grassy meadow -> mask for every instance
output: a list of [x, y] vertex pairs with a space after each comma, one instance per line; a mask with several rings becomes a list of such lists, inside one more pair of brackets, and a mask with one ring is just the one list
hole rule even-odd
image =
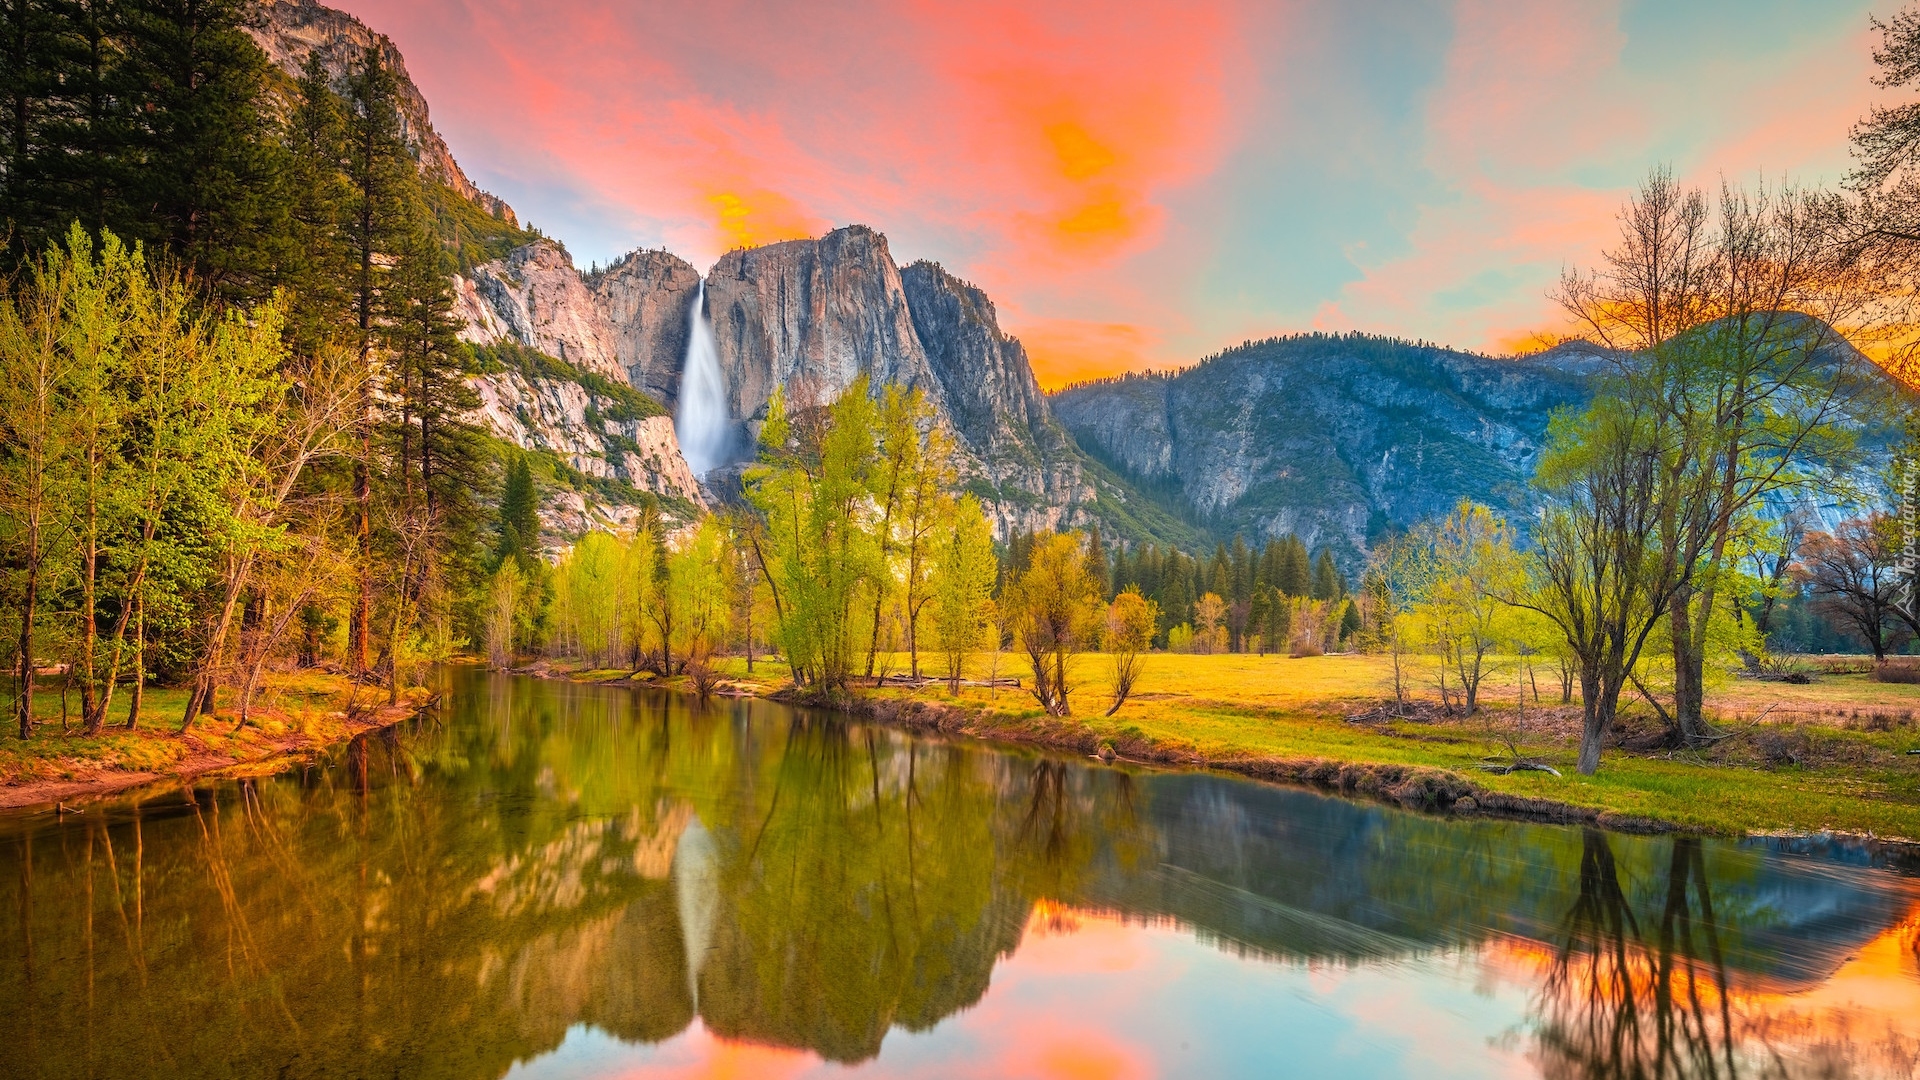
[[82, 734], [78, 693], [68, 695], [65, 723], [58, 680], [42, 680], [35, 693], [35, 713], [40, 722], [30, 740], [19, 740], [12, 724], [13, 695], [3, 694], [8, 726], [0, 735], [0, 806], [43, 801], [38, 795], [61, 796], [70, 786], [105, 781], [108, 787], [128, 775], [194, 772], [271, 757], [297, 749], [340, 741], [381, 721], [386, 691], [371, 687], [355, 688], [345, 677], [316, 670], [265, 674], [247, 725], [240, 726], [225, 692], [218, 698], [216, 715], [200, 717], [186, 734], [178, 730], [187, 695], [186, 688], [149, 688], [144, 694], [138, 727], [126, 730], [128, 699], [123, 688], [115, 697], [108, 724], [99, 736]]
[[[1580, 706], [1561, 704], [1557, 671], [1537, 671], [1538, 703], [1530, 686], [1522, 709], [1513, 663], [1497, 663], [1482, 692], [1482, 710], [1474, 716], [1385, 723], [1348, 721], [1393, 700], [1393, 669], [1388, 657], [1356, 654], [1304, 658], [1154, 653], [1134, 695], [1113, 718], [1102, 716], [1110, 702], [1108, 659], [1097, 654], [1081, 656], [1070, 724], [1111, 745], [1121, 758], [1171, 754], [1203, 766], [1263, 759], [1311, 759], [1430, 766], [1455, 771], [1485, 788], [1717, 832], [1842, 832], [1920, 840], [1920, 758], [1905, 751], [1920, 748], [1920, 685], [1875, 682], [1866, 673], [1817, 675], [1806, 685], [1727, 678], [1709, 691], [1708, 710], [1731, 736], [1706, 751], [1632, 749], [1658, 732], [1657, 722], [1645, 703], [1624, 703], [1622, 728], [1593, 778], [1574, 773]], [[954, 699], [943, 682], [914, 689], [891, 686], [866, 693], [959, 705], [981, 714], [969, 729], [987, 737], [1032, 738], [1058, 728], [1022, 689], [963, 687]], [[768, 694], [786, 683], [779, 662], [760, 661], [751, 679], [738, 658], [726, 662], [726, 675], [743, 689]], [[1418, 662], [1403, 668], [1411, 701], [1438, 705], [1433, 669]], [[1559, 769], [1560, 777], [1541, 772], [1490, 773], [1482, 765], [1512, 760], [1514, 753]], [[1000, 677], [1024, 677], [1024, 663], [1008, 652], [997, 660]], [[994, 662], [977, 656], [966, 666], [969, 677], [984, 677]], [[943, 661], [922, 657], [922, 674], [942, 674]], [[902, 672], [907, 658], [898, 655], [889, 670]]]

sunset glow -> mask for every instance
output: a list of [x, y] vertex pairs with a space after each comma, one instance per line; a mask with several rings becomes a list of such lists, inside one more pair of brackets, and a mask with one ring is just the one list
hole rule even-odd
[[624, 9], [578, 1], [353, 0], [344, 6], [394, 37], [465, 169], [588, 263], [663, 245], [705, 268], [723, 251], [863, 223], [885, 232], [899, 261], [930, 258], [987, 289], [1047, 385], [1134, 368], [1182, 364], [1246, 338], [1311, 329], [1359, 329], [1503, 353], [1561, 326], [1544, 295], [1564, 265], [1592, 263], [1612, 235], [1612, 216], [1634, 181], [1659, 163], [1698, 183], [1762, 177], [1834, 184], [1848, 168], [1847, 131], [1873, 101], [1867, 4], [1612, 3], [1433, 0], [1383, 12], [1318, 1], [1284, 5], [1136, 3], [1120, 11], [1084, 4], [649, 5]]

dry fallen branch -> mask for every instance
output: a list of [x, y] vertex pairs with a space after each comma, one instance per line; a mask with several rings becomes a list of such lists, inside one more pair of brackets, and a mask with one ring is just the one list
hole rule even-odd
[[1559, 779], [1563, 775], [1556, 769], [1543, 763], [1527, 760], [1503, 762], [1490, 759], [1480, 766], [1481, 770], [1497, 775], [1506, 775], [1517, 772], [1535, 771], [1548, 773]]

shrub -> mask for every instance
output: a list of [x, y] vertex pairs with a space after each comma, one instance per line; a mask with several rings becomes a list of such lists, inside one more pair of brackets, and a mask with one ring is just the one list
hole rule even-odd
[[1920, 684], [1920, 663], [1898, 663], [1890, 661], [1884, 661], [1874, 666], [1872, 678], [1876, 681], [1886, 683], [1911, 684]]

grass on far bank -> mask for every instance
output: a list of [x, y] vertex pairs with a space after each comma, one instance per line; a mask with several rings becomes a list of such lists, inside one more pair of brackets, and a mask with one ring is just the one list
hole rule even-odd
[[[1449, 769], [1488, 789], [1725, 833], [1838, 831], [1920, 841], [1920, 758], [1905, 751], [1920, 748], [1920, 685], [1875, 682], [1866, 674], [1820, 675], [1807, 685], [1727, 679], [1709, 693], [1708, 712], [1732, 736], [1707, 751], [1633, 750], [1629, 746], [1653, 734], [1658, 724], [1645, 703], [1623, 701], [1622, 727], [1595, 777], [1575, 773], [1580, 706], [1561, 704], [1557, 673], [1538, 672], [1539, 704], [1529, 689], [1522, 722], [1513, 664], [1498, 665], [1483, 694], [1480, 714], [1426, 722], [1352, 723], [1345, 718], [1393, 700], [1391, 660], [1377, 655], [1307, 657], [1158, 654], [1149, 656], [1136, 692], [1115, 717], [1102, 717], [1110, 701], [1108, 658], [1094, 654], [1080, 658], [1070, 726], [1111, 745], [1124, 758], [1153, 749], [1211, 766], [1266, 758], [1418, 765]], [[1059, 730], [1024, 690], [963, 688], [955, 700], [941, 682], [916, 690], [892, 687], [864, 693], [961, 705], [983, 714], [974, 730], [986, 737], [1038, 738]], [[750, 680], [739, 657], [723, 662], [726, 677], [762, 694], [785, 684], [785, 669], [775, 660], [761, 659]], [[1480, 769], [1486, 759], [1510, 759], [1509, 740], [1522, 755], [1560, 768], [1561, 778], [1533, 771], [1500, 776]], [[1430, 667], [1411, 673], [1411, 698], [1438, 704]], [[999, 659], [999, 676], [1028, 677], [1020, 658], [1008, 652]], [[987, 675], [989, 660], [976, 656], [966, 670], [971, 678]], [[941, 675], [943, 660], [922, 656], [922, 674]], [[907, 666], [902, 655], [888, 667], [897, 674]]]
[[117, 690], [106, 728], [98, 737], [81, 734], [78, 693], [68, 694], [67, 730], [62, 729], [59, 679], [42, 679], [35, 689], [34, 710], [39, 722], [31, 739], [19, 739], [13, 716], [13, 694], [0, 693], [5, 725], [0, 732], [0, 786], [89, 779], [111, 771], [163, 773], [220, 764], [221, 760], [245, 761], [305, 745], [318, 745], [346, 738], [367, 725], [349, 721], [349, 700], [360, 710], [385, 703], [385, 691], [363, 686], [356, 697], [346, 677], [317, 670], [266, 673], [246, 727], [237, 728], [230, 695], [224, 690], [216, 701], [217, 715], [200, 717], [185, 735], [178, 730], [187, 695], [185, 688], [147, 688], [137, 729], [126, 730], [128, 699], [125, 686]]

